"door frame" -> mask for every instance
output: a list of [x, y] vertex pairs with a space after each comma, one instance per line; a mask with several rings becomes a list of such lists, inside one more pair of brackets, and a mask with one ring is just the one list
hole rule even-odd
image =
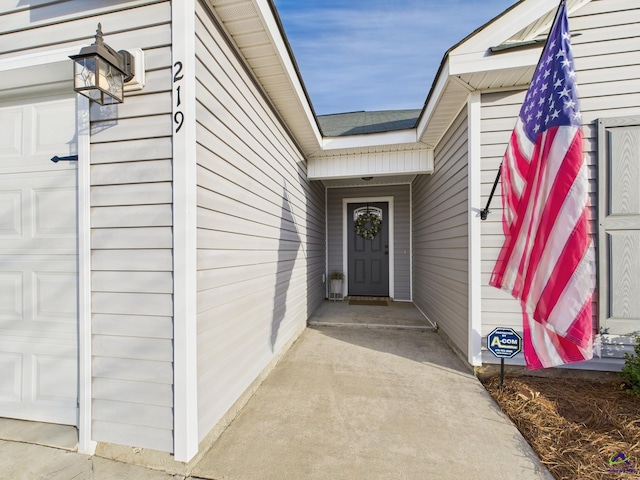
[[[78, 306], [77, 310], [78, 320], [78, 390], [77, 407], [78, 452], [90, 455], [94, 454], [97, 443], [91, 439], [91, 267], [90, 224], [90, 103], [86, 97], [76, 94], [76, 120], [78, 163], [77, 174], [77, 216]], [[9, 91], [5, 98], [22, 98], [35, 97], [61, 89], [71, 94], [71, 72], [68, 56], [77, 53], [77, 46], [34, 53], [0, 60], [0, 91]], [[24, 84], [24, 79], [41, 79], [41, 83]]]
[[384, 202], [388, 203], [388, 218], [389, 252], [388, 260], [389, 262], [389, 296], [392, 300], [395, 296], [394, 283], [394, 267], [395, 263], [394, 254], [394, 196], [383, 196], [375, 197], [354, 197], [353, 198], [345, 197], [342, 200], [342, 211], [343, 229], [342, 242], [343, 252], [342, 259], [343, 267], [342, 267], [345, 278], [343, 285], [343, 296], [349, 295], [348, 288], [349, 280], [348, 261], [348, 228], [347, 205], [355, 203], [363, 203]]

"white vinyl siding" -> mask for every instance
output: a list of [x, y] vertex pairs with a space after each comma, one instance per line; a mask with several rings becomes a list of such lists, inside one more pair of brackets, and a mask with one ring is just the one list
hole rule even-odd
[[[115, 2], [102, 1], [22, 2], [0, 2], [0, 24], [3, 48], [0, 59], [69, 49], [76, 52], [93, 42], [98, 22], [102, 24], [105, 42], [115, 49], [142, 48], [146, 59], [146, 84], [143, 90], [125, 93], [125, 103], [103, 107], [91, 105], [91, 169], [90, 174], [92, 299], [92, 440], [172, 452], [173, 448], [172, 256], [171, 161], [171, 13], [169, 0], [132, 0]], [[68, 60], [69, 76], [65, 81], [65, 89], [71, 89], [72, 64]], [[26, 78], [25, 83], [35, 83], [34, 79]]]
[[[593, 0], [569, 18], [572, 34], [572, 41], [583, 124], [584, 149], [589, 178], [591, 231], [596, 241], [597, 228], [597, 119], [640, 114], [640, 84], [637, 73], [640, 68], [640, 32], [637, 27], [640, 20], [640, 7], [625, 0]], [[496, 326], [511, 327], [521, 332], [522, 319], [519, 303], [507, 294], [488, 285], [489, 278], [504, 238], [502, 234], [500, 188], [496, 192], [488, 220], [482, 223], [482, 334], [483, 338]], [[517, 92], [482, 94], [482, 194], [484, 203], [488, 196], [525, 94], [524, 90]], [[604, 335], [603, 339], [602, 358], [595, 357], [593, 361], [582, 364], [578, 368], [607, 369], [619, 369], [624, 353], [630, 351], [631, 337], [611, 337]], [[597, 294], [594, 298], [594, 326], [599, 327], [597, 320], [598, 302]], [[485, 350], [482, 361], [495, 362], [494, 357]]]
[[393, 197], [394, 233], [394, 253], [395, 265], [390, 266], [390, 273], [393, 268], [394, 286], [393, 299], [398, 300], [411, 300], [411, 285], [410, 270], [411, 266], [410, 209], [410, 185], [379, 186], [350, 188], [327, 188], [327, 206], [328, 274], [336, 271], [343, 272], [343, 198], [360, 198]]
[[304, 158], [222, 35], [216, 23], [199, 2], [196, 11], [197, 189], [198, 216], [197, 221], [198, 401], [199, 437], [204, 438], [288, 341], [304, 329], [307, 319], [324, 297], [324, 190], [320, 183], [309, 183]]
[[468, 350], [468, 226], [468, 170], [467, 115], [465, 109], [455, 120], [435, 149], [435, 170], [433, 175], [417, 177], [412, 186], [413, 226], [413, 301], [431, 321], [437, 324], [465, 356]]
[[[142, 447], [169, 452], [173, 451], [172, 305], [171, 212], [171, 121], [169, 25], [170, 19], [169, 2], [133, 9], [111, 13], [113, 22], [100, 18], [107, 41], [113, 45], [124, 35], [123, 44], [143, 48], [146, 56], [147, 84], [141, 92], [126, 92], [124, 103], [112, 108], [91, 105], [91, 195], [93, 375], [93, 440]], [[125, 26], [115, 18], [136, 19], [129, 27], [132, 31], [120, 31]], [[108, 30], [117, 27], [121, 33], [109, 35]]]
[[[500, 184], [498, 185], [491, 203], [489, 216], [481, 224], [481, 240], [482, 324], [481, 334], [484, 339], [495, 327], [510, 327], [522, 333], [522, 321], [520, 304], [507, 293], [489, 285], [490, 277], [504, 239], [502, 224], [502, 201]], [[485, 94], [481, 95], [481, 157], [481, 204], [485, 206], [488, 199], [519, 111], [525, 91]], [[487, 342], [483, 340], [483, 349]]]

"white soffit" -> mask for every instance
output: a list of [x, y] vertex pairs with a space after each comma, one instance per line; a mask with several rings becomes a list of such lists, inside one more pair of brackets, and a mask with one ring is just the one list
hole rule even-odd
[[314, 114], [275, 18], [268, 0], [208, 0], [209, 4], [237, 47], [242, 56], [285, 123], [305, 153], [310, 154], [321, 149], [322, 139]]

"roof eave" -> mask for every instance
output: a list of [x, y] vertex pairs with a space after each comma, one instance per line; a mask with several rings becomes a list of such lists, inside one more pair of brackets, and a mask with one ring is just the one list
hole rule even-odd
[[389, 132], [331, 137], [323, 137], [322, 146], [323, 151], [328, 151], [342, 149], [369, 147], [400, 144], [414, 143], [418, 141], [416, 135], [416, 129], [400, 130]]

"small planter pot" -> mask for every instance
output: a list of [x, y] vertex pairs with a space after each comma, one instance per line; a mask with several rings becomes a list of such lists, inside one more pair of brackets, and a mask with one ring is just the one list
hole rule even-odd
[[343, 279], [330, 279], [329, 298], [330, 301], [343, 301]]

